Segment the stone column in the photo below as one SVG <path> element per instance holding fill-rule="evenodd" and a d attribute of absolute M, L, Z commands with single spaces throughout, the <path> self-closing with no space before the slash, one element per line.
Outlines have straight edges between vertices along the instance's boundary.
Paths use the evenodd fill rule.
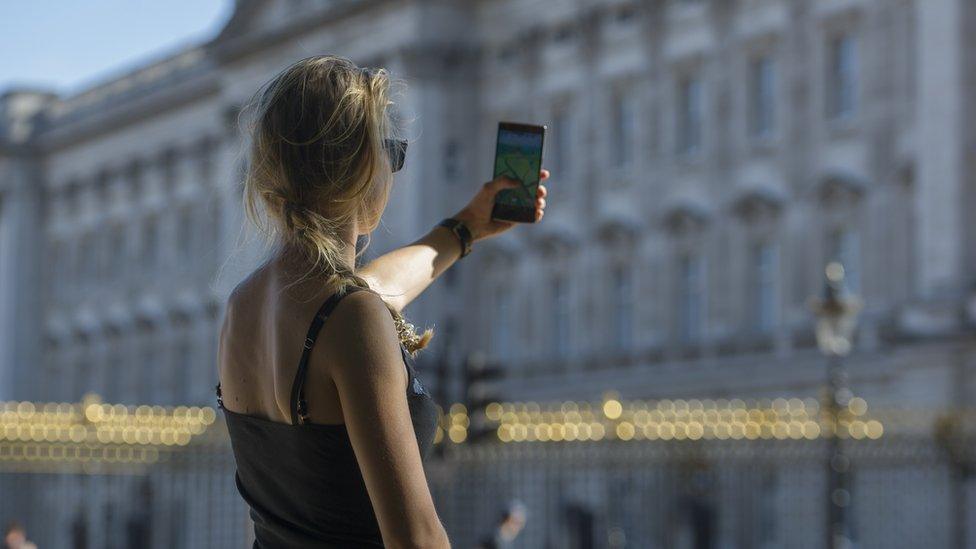
<path fill-rule="evenodd" d="M 127 252 L 126 244 L 128 229 L 127 222 L 131 214 L 131 210 L 128 200 L 129 192 L 127 176 L 124 171 L 112 174 L 107 184 L 105 204 L 109 214 L 106 226 L 106 255 L 104 281 L 107 296 L 116 300 L 120 298 L 120 290 L 127 280 L 127 273 L 131 258 Z"/>
<path fill-rule="evenodd" d="M 33 159 L 29 148 L 23 144 L 30 138 L 33 128 L 33 116 L 46 107 L 55 96 L 46 90 L 9 90 L 0 99 L 0 110 L 3 114 L 4 122 L 0 137 L 5 144 L 0 150 L 0 400 L 34 395 L 38 377 L 34 375 L 41 345 L 40 309 L 33 298 L 38 295 L 43 245 L 41 202 L 44 184 L 39 163 Z"/>
<path fill-rule="evenodd" d="M 917 28 L 916 114 L 918 158 L 916 206 L 918 266 L 917 292 L 925 298 L 959 293 L 963 277 L 963 212 L 960 207 L 965 180 L 965 134 L 967 127 L 965 96 L 966 92 L 963 54 L 966 41 L 961 23 L 968 0 L 929 0 L 915 3 Z"/>
<path fill-rule="evenodd" d="M 180 249 L 177 226 L 180 221 L 179 209 L 177 205 L 177 189 L 182 171 L 180 164 L 182 160 L 182 152 L 168 151 L 161 157 L 161 187 L 159 195 L 161 209 L 159 213 L 158 242 L 158 266 L 155 270 L 157 274 L 156 281 L 167 280 L 164 286 L 171 290 L 177 289 L 181 264 Z"/>
<path fill-rule="evenodd" d="M 200 288 L 207 288 L 220 265 L 217 244 L 220 233 L 221 214 L 222 210 L 218 188 L 214 181 L 216 164 L 217 142 L 213 137 L 208 136 L 201 141 L 198 154 L 194 158 L 192 173 L 198 189 L 193 208 L 193 223 L 195 244 L 193 248 L 194 265 L 193 275 Z"/>
<path fill-rule="evenodd" d="M 139 266 L 134 275 L 140 286 L 148 279 L 161 280 L 166 277 L 161 276 L 159 267 L 165 264 L 162 247 L 164 243 L 166 235 L 163 229 L 163 217 L 165 205 L 166 181 L 162 162 L 156 159 L 146 165 L 140 184 L 140 207 L 142 211 L 139 217 L 141 221 L 138 232 L 140 241 L 138 262 Z M 151 221 L 155 225 L 153 230 L 155 236 L 147 242 L 146 223 Z M 139 290 L 146 291 L 150 288 L 140 287 Z"/>
<path fill-rule="evenodd" d="M 142 195 L 143 189 L 143 179 L 146 168 L 145 162 L 137 160 L 128 166 L 121 179 L 118 191 L 120 199 L 124 205 L 125 213 L 122 217 L 122 249 L 118 252 L 122 254 L 123 270 L 123 285 L 129 295 L 133 295 L 140 281 L 141 259 L 139 255 L 141 250 L 140 245 L 143 234 L 143 227 L 142 223 L 144 219 Z M 126 306 L 131 309 L 132 303 L 127 301 Z"/>

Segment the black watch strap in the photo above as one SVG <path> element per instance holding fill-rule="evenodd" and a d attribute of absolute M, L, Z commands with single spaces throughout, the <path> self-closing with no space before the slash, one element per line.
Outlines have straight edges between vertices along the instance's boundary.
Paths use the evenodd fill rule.
<path fill-rule="evenodd" d="M 438 223 L 438 226 L 447 228 L 455 234 L 459 240 L 461 247 L 461 257 L 464 257 L 470 253 L 472 248 L 472 236 L 470 230 L 459 220 L 452 218 L 447 218 Z"/>

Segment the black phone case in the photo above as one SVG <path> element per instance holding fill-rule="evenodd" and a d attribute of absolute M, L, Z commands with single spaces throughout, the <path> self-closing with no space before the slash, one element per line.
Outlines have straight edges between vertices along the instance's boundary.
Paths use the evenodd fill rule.
<path fill-rule="evenodd" d="M 496 201 L 493 206 L 491 218 L 495 220 L 524 223 L 533 223 L 536 221 L 535 216 L 535 207 L 529 208 L 519 207 L 508 204 L 501 204 Z M 539 156 L 540 160 L 539 165 L 542 166 L 546 127 L 545 125 L 536 125 L 508 122 L 500 122 L 498 130 L 500 134 L 502 129 L 507 129 L 529 133 L 539 133 L 542 137 L 542 145 Z M 496 135 L 496 161 L 498 153 L 498 139 Z"/>

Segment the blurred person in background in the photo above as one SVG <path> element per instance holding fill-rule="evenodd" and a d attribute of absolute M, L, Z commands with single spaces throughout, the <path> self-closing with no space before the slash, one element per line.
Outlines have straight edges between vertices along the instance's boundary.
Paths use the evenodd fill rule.
<path fill-rule="evenodd" d="M 12 522 L 6 527 L 2 549 L 38 549 L 35 544 L 27 539 L 25 528 L 19 522 Z"/>
<path fill-rule="evenodd" d="M 520 500 L 512 500 L 501 510 L 498 521 L 494 525 L 491 532 L 475 549 L 504 549 L 513 547 L 514 541 L 526 525 L 526 507 Z"/>
<path fill-rule="evenodd" d="M 249 217 L 273 242 L 268 259 L 239 284 L 229 297 L 220 337 L 218 403 L 224 410 L 236 462 L 238 487 L 254 518 L 255 547 L 450 547 L 449 540 L 434 507 L 422 463 L 431 447 L 439 413 L 411 363 L 415 353 L 427 345 L 433 332 L 417 333 L 400 312 L 476 242 L 510 229 L 514 224 L 490 219 L 495 193 L 519 183 L 502 177 L 483 185 L 466 207 L 416 241 L 357 268 L 357 240 L 377 228 L 389 196 L 394 174 L 403 164 L 406 146 L 391 123 L 391 83 L 386 71 L 361 68 L 344 58 L 317 55 L 294 63 L 262 87 L 245 110 L 250 140 L 244 199 Z M 536 221 L 543 217 L 546 189 L 540 186 L 536 202 Z"/>

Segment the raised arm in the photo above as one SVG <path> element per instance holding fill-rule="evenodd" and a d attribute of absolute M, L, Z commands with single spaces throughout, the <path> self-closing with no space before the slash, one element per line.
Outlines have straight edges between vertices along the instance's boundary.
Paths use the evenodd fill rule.
<path fill-rule="evenodd" d="M 345 423 L 386 547 L 395 548 L 450 548 L 447 535 L 437 515 L 429 489 L 407 402 L 407 374 L 390 312 L 379 297 L 369 292 L 357 292 L 344 298 L 332 314 L 324 334 L 321 359 L 338 391 Z"/>
<path fill-rule="evenodd" d="M 418 296 L 439 276 L 460 257 L 460 247 L 457 239 L 450 230 L 442 227 L 435 227 L 423 237 L 410 244 L 392 251 L 377 258 L 360 268 L 358 272 L 391 306 L 401 311 Z M 495 196 L 499 190 L 519 185 L 516 181 L 501 176 L 483 185 L 470 203 L 453 217 L 463 222 L 471 232 L 475 242 L 501 233 L 513 227 L 514 223 L 491 220 L 491 213 Z M 536 221 L 540 220 L 544 214 L 546 190 L 545 185 L 540 185 L 537 195 L 536 208 Z M 550 177 L 548 170 L 540 170 L 540 182 Z"/>

